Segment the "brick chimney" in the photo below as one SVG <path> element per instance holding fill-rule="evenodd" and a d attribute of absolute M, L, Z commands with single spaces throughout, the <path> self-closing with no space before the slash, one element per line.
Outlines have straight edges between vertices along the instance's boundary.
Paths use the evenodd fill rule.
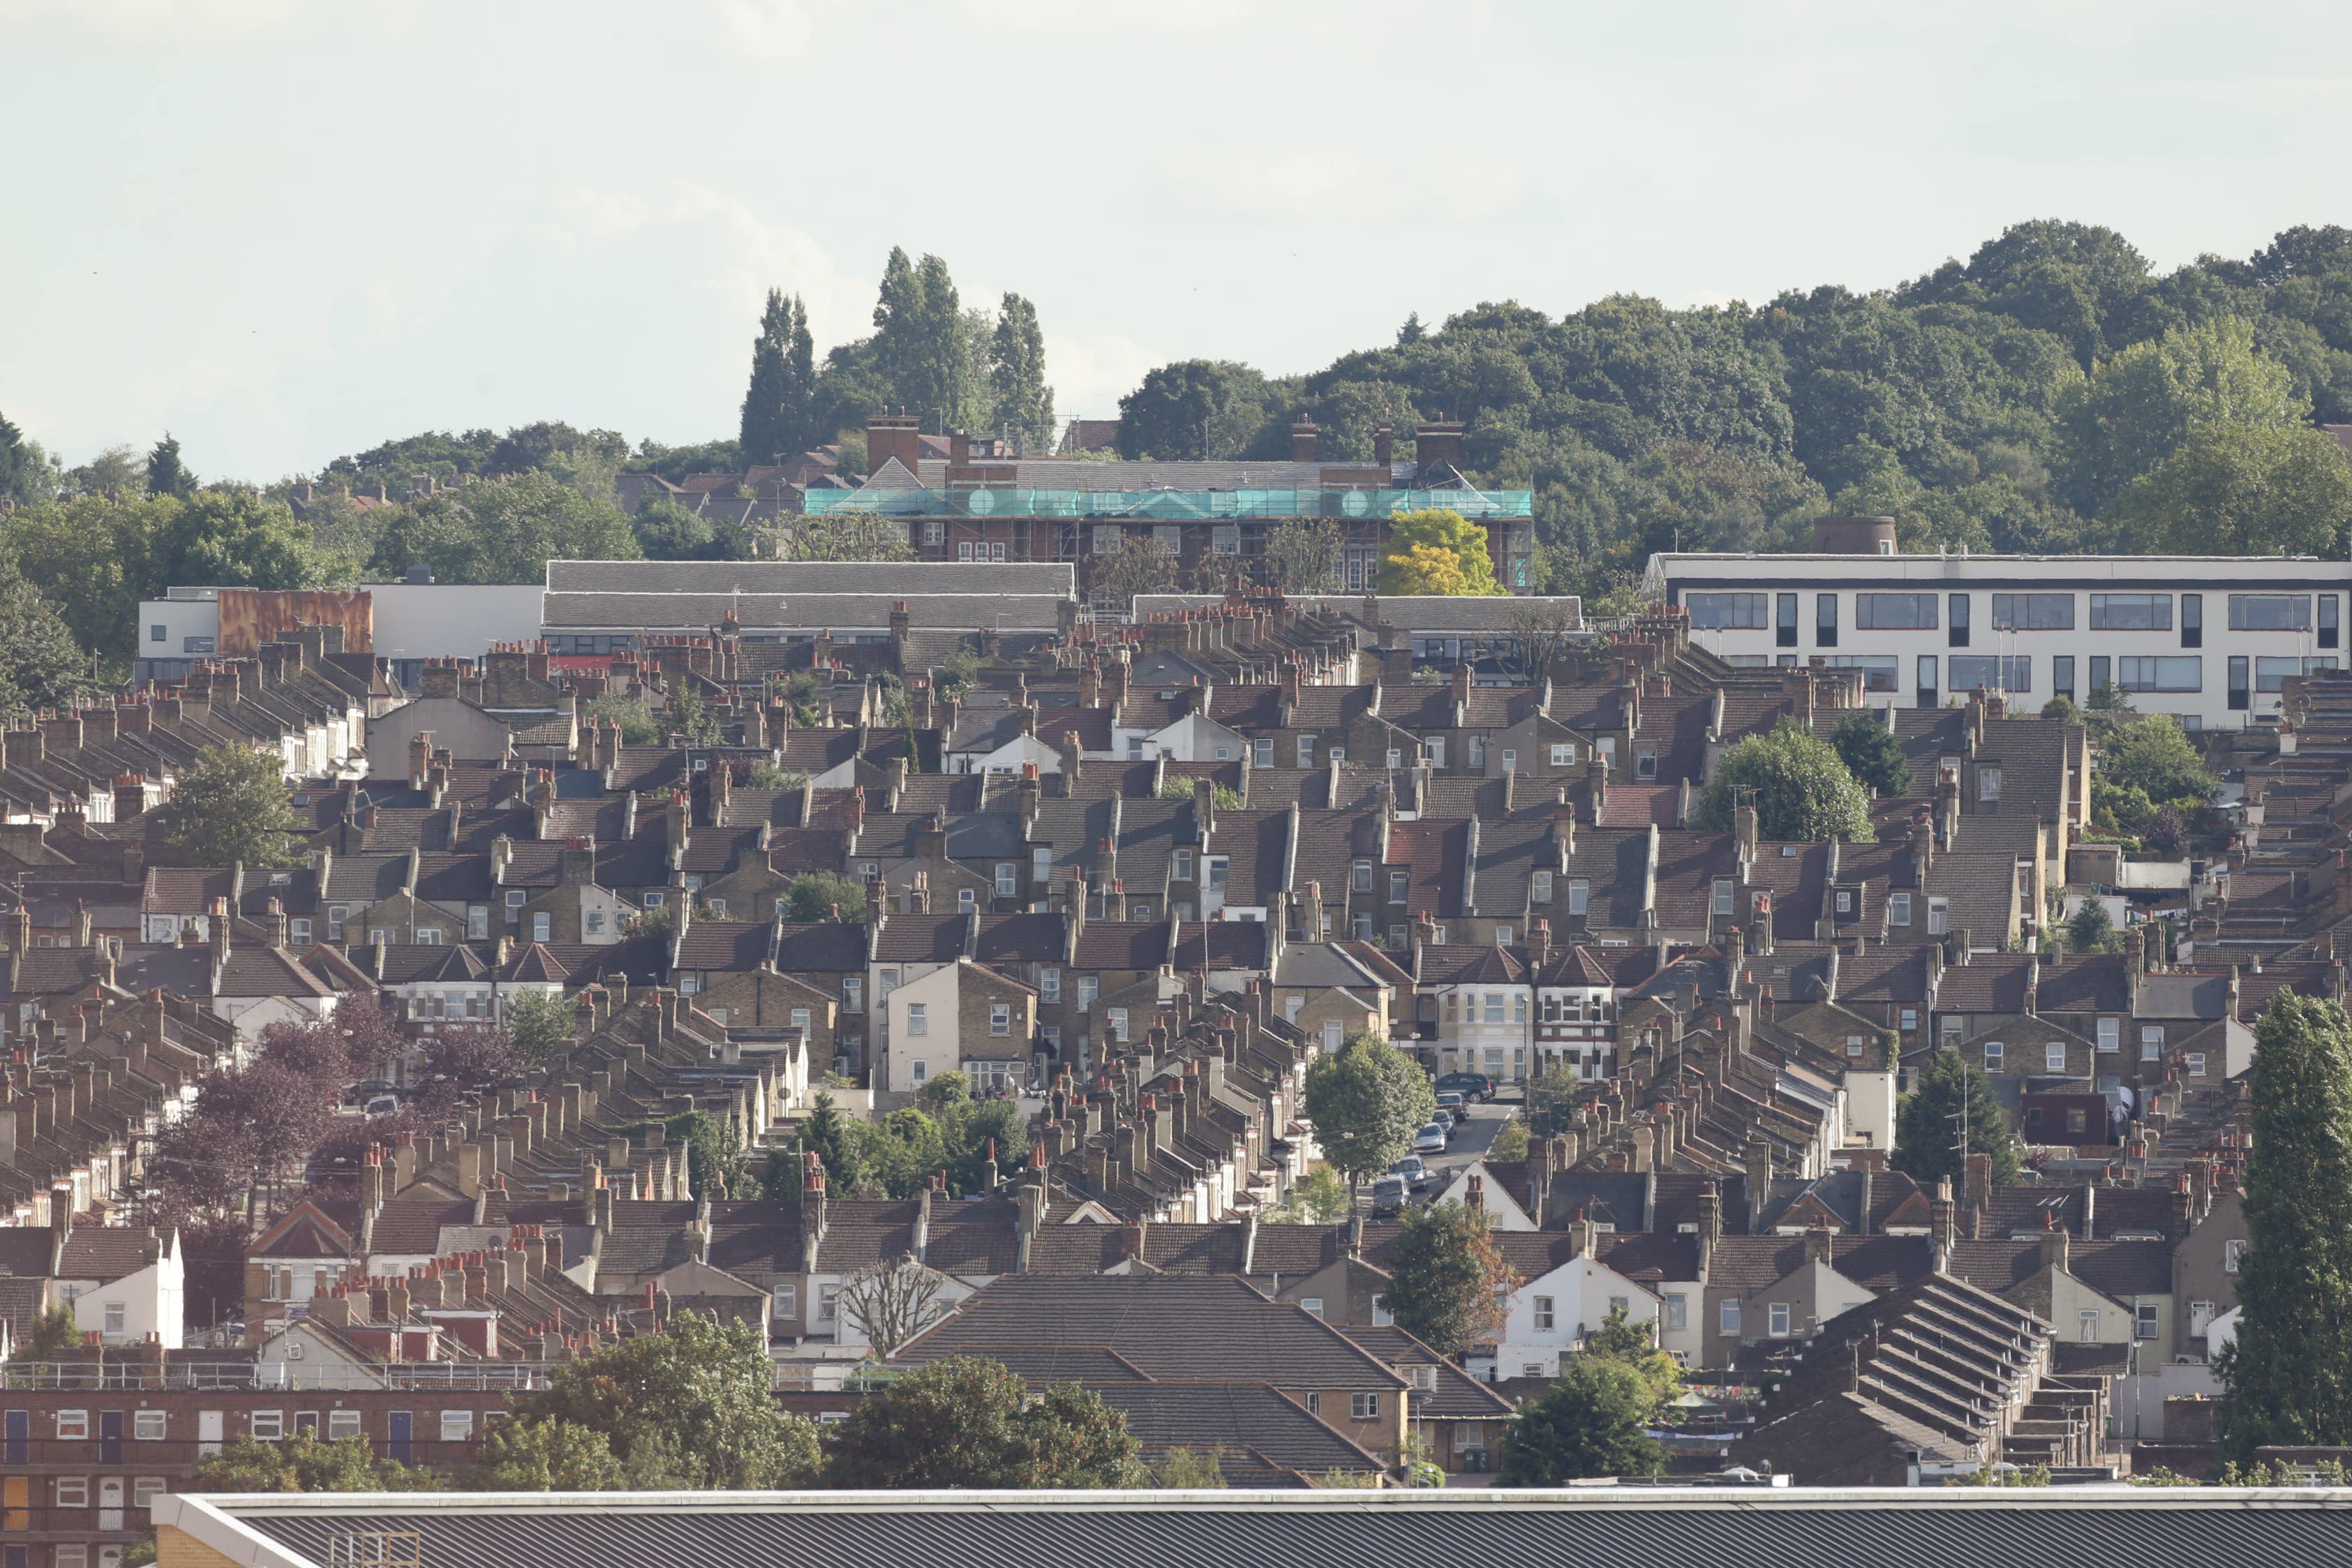
<path fill-rule="evenodd" d="M 1302 414 L 1293 424 L 1290 431 L 1291 460 L 1294 464 L 1313 464 L 1318 462 L 1318 427 Z"/>

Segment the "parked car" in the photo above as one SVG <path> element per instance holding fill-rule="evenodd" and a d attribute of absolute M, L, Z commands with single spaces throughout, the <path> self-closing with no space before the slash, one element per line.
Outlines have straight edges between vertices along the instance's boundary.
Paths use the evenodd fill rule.
<path fill-rule="evenodd" d="M 1373 1216 L 1380 1217 L 1397 1214 L 1405 1204 L 1407 1197 L 1407 1183 L 1403 1177 L 1388 1174 L 1377 1179 L 1372 1187 L 1371 1199 Z"/>
<path fill-rule="evenodd" d="M 1410 1155 L 1394 1163 L 1388 1174 L 1403 1177 L 1412 1190 L 1419 1190 L 1426 1186 L 1433 1178 L 1433 1173 L 1417 1155 Z"/>
<path fill-rule="evenodd" d="M 1436 1098 L 1437 1107 L 1442 1116 L 1447 1117 L 1456 1124 L 1467 1119 L 1468 1108 L 1463 1095 L 1457 1092 L 1447 1091 L 1439 1092 Z"/>
<path fill-rule="evenodd" d="M 1459 1092 L 1467 1102 L 1491 1102 L 1496 1092 L 1493 1080 L 1482 1073 L 1468 1071 L 1457 1071 L 1444 1074 L 1435 1079 L 1435 1089 L 1441 1092 Z"/>
<path fill-rule="evenodd" d="M 1421 1128 L 1414 1140 L 1415 1154 L 1444 1153 L 1447 1146 L 1451 1124 L 1442 1122 L 1433 1121 Z"/>

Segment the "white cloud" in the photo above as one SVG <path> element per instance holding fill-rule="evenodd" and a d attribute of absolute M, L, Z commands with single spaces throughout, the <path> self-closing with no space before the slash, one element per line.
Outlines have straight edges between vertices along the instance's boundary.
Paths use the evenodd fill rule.
<path fill-rule="evenodd" d="M 1057 419 L 1117 417 L 1118 400 L 1136 389 L 1146 371 L 1168 359 L 1129 338 L 1111 333 L 1073 338 L 1048 331 L 1045 335 L 1047 377 L 1054 388 Z"/>
<path fill-rule="evenodd" d="M 305 0 L 0 0 L 0 26 L 17 22 L 59 21 L 122 43 L 160 44 L 240 37 L 275 29 L 295 18 L 305 7 Z"/>
<path fill-rule="evenodd" d="M 716 9 L 728 37 L 745 53 L 768 63 L 790 62 L 801 58 L 814 44 L 822 23 L 845 8 L 843 0 L 716 0 Z"/>

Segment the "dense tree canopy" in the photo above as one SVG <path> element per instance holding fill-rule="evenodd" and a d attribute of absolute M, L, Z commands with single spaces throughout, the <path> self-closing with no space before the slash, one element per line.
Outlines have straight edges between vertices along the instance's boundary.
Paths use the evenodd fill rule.
<path fill-rule="evenodd" d="M 1451 1202 L 1414 1206 L 1405 1210 L 1387 1263 L 1392 1281 L 1381 1300 L 1398 1325 L 1447 1356 L 1462 1354 L 1482 1340 L 1491 1339 L 1503 1327 L 1502 1293 L 1518 1281 L 1492 1239 L 1492 1219 L 1486 1210 Z"/>
<path fill-rule="evenodd" d="M 868 1394 L 826 1434 L 826 1478 L 830 1485 L 850 1488 L 950 1489 L 1108 1488 L 1139 1483 L 1138 1443 L 1127 1431 L 1124 1416 L 1093 1392 L 1074 1385 L 1051 1387 L 1032 1400 L 1026 1382 L 998 1362 L 960 1355 L 909 1373 Z"/>
<path fill-rule="evenodd" d="M 2338 1002 L 2281 990 L 2257 1024 L 2252 1082 L 2252 1142 L 2244 1178 L 2244 1216 L 2250 1240 L 2236 1280 L 2241 1319 L 2234 1340 L 2216 1361 L 2225 1391 L 2218 1433 L 2226 1458 L 2243 1462 L 2262 1445 L 2342 1445 L 2352 1442 L 2352 1023 Z"/>
<path fill-rule="evenodd" d="M 1866 793 L 1835 747 L 1793 720 L 1784 720 L 1773 732 L 1744 738 L 1720 754 L 1713 779 L 1701 793 L 1692 813 L 1692 826 L 1718 832 L 1731 828 L 1737 806 L 1752 803 L 1758 813 L 1758 836 L 1771 841 L 1868 841 L 1874 837 Z"/>
<path fill-rule="evenodd" d="M 179 774 L 160 815 L 166 841 L 195 864 L 218 866 L 240 860 L 251 867 L 285 864 L 293 857 L 291 831 L 296 825 L 279 758 L 238 745 L 226 743 L 203 749 L 193 764 Z"/>
<path fill-rule="evenodd" d="M 1415 1061 L 1371 1030 L 1349 1036 L 1338 1052 L 1318 1054 L 1307 1069 L 1305 1105 L 1327 1162 L 1352 1183 L 1380 1174 L 1412 1150 L 1414 1135 L 1435 1113 L 1435 1094 L 1429 1077 Z"/>
<path fill-rule="evenodd" d="M 2018 1147 L 2008 1121 L 1983 1072 L 1967 1062 L 1956 1049 L 1945 1048 L 1933 1052 L 1917 1071 L 1913 1090 L 1898 1105 L 1895 1166 L 1925 1186 L 1948 1176 L 1958 1186 L 1964 1176 L 1962 1108 L 1965 1104 L 1965 1147 L 1969 1153 L 1990 1155 L 1993 1180 L 2000 1185 L 2014 1180 L 2019 1167 Z"/>

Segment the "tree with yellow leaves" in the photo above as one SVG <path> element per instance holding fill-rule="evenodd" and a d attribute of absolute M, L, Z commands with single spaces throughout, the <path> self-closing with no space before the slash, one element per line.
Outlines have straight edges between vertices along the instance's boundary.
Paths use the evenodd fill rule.
<path fill-rule="evenodd" d="M 1392 595 L 1499 595 L 1504 591 L 1496 580 L 1484 527 L 1448 508 L 1429 508 L 1397 514 L 1391 518 L 1390 538 L 1377 580 L 1377 592 Z"/>

